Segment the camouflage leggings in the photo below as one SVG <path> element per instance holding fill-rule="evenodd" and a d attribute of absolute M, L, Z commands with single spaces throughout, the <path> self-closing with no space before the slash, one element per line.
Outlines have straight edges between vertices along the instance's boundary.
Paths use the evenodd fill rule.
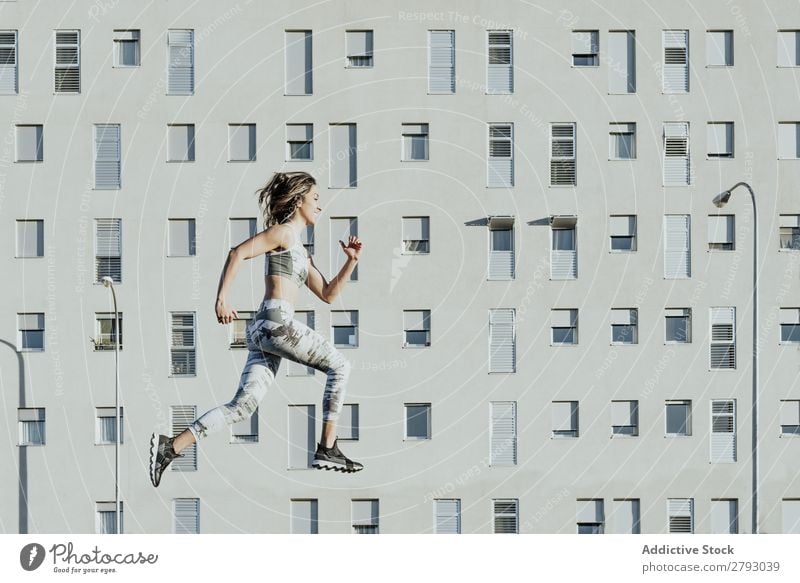
<path fill-rule="evenodd" d="M 208 411 L 192 423 L 189 428 L 197 441 L 208 434 L 250 417 L 275 379 L 283 357 L 326 373 L 327 377 L 323 399 L 323 421 L 334 421 L 338 418 L 344 398 L 351 365 L 329 340 L 299 321 L 293 319 L 294 311 L 292 304 L 284 299 L 269 299 L 263 301 L 252 323 L 248 324 L 246 331 L 247 346 L 249 351 L 236 394 L 230 402 Z"/>

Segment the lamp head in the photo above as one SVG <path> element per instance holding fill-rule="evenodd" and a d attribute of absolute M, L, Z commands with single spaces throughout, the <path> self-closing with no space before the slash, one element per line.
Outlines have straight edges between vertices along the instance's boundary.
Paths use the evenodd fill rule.
<path fill-rule="evenodd" d="M 731 190 L 727 190 L 717 195 L 713 200 L 713 203 L 718 207 L 724 206 L 729 200 L 731 196 Z"/>
<path fill-rule="evenodd" d="M 113 280 L 110 276 L 106 276 L 102 278 L 102 282 L 105 287 L 111 287 L 113 284 Z"/>

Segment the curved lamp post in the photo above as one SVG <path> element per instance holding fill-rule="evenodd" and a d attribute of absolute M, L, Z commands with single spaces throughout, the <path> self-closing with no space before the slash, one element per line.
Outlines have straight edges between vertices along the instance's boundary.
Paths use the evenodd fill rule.
<path fill-rule="evenodd" d="M 119 341 L 120 331 L 118 310 L 113 280 L 111 277 L 106 276 L 101 279 L 104 286 L 111 289 L 113 301 L 115 317 L 115 331 L 114 335 L 115 351 L 115 409 L 116 415 L 115 438 L 115 510 L 116 534 L 120 534 L 121 530 L 120 517 L 119 485 L 120 465 L 120 457 L 119 453 L 120 439 L 120 418 L 119 395 Z"/>

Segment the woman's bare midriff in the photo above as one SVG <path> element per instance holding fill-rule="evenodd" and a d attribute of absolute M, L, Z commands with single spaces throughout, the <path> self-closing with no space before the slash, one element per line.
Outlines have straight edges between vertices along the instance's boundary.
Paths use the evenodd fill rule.
<path fill-rule="evenodd" d="M 265 293 L 264 300 L 269 299 L 283 299 L 288 301 L 293 305 L 295 305 L 299 289 L 294 282 L 282 276 L 270 275 L 265 275 Z"/>

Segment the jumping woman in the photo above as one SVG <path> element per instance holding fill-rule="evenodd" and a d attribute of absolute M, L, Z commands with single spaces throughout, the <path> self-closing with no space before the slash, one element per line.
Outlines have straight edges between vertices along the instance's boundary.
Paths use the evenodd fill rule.
<path fill-rule="evenodd" d="M 215 307 L 218 323 L 228 324 L 239 315 L 227 303 L 227 293 L 243 261 L 265 254 L 265 296 L 252 322 L 247 325 L 246 338 L 249 354 L 240 379 L 237 392 L 230 402 L 208 411 L 177 436 L 171 437 L 153 432 L 150 444 L 150 479 L 157 488 L 163 472 L 184 448 L 217 431 L 251 416 L 276 378 L 283 357 L 326 373 L 327 377 L 323 399 L 323 415 L 322 436 L 315 453 L 312 467 L 354 472 L 363 469 L 363 465 L 346 457 L 338 448 L 338 436 L 334 438 L 336 422 L 342 407 L 351 365 L 329 340 L 292 317 L 298 290 L 303 284 L 328 305 L 340 294 L 358 261 L 362 248 L 361 240 L 351 235 L 347 243 L 338 241 L 347 258 L 339 273 L 329 282 L 320 273 L 301 242 L 300 232 L 308 225 L 314 225 L 321 210 L 318 204 L 319 196 L 315 179 L 306 172 L 278 173 L 259 191 L 259 206 L 263 215 L 265 230 L 230 251 L 221 275 Z"/>

